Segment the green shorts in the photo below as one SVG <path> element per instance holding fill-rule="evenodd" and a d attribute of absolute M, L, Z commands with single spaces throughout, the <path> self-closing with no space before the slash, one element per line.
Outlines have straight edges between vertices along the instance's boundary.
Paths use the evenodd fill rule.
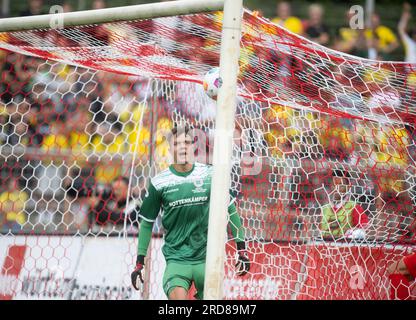
<path fill-rule="evenodd" d="M 193 281 L 197 292 L 195 296 L 198 299 L 203 299 L 204 282 L 205 270 L 205 262 L 203 263 L 193 265 L 189 264 L 182 264 L 174 262 L 168 262 L 164 273 L 163 280 L 163 288 L 166 295 L 168 297 L 172 290 L 176 287 L 181 287 L 189 291 Z"/>

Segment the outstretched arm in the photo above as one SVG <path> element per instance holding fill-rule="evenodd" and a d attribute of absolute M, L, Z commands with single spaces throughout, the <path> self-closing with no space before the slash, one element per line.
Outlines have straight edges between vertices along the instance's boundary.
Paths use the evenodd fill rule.
<path fill-rule="evenodd" d="M 145 262 L 144 261 L 147 254 L 148 247 L 150 243 L 152 234 L 153 222 L 143 221 L 140 223 L 140 227 L 138 241 L 138 252 L 136 260 L 136 265 L 134 270 L 131 275 L 131 279 L 133 287 L 137 290 L 141 289 L 144 282 L 143 270 Z"/>
<path fill-rule="evenodd" d="M 143 264 L 144 262 L 144 258 L 147 254 L 147 252 L 151 239 L 153 226 L 153 222 L 143 221 L 140 223 L 140 227 L 138 241 L 138 257 L 142 256 L 143 258 Z"/>
<path fill-rule="evenodd" d="M 144 268 L 144 262 L 151 239 L 152 233 L 153 224 L 160 210 L 161 202 L 161 198 L 159 192 L 155 188 L 151 182 L 149 185 L 148 194 L 144 200 L 140 212 L 139 217 L 141 218 L 139 234 L 138 241 L 138 252 L 136 262 L 136 266 L 134 270 L 131 275 L 131 279 L 133 287 L 137 290 L 139 290 L 144 281 L 142 272 Z"/>
<path fill-rule="evenodd" d="M 410 4 L 406 2 L 403 6 L 403 10 L 401 18 L 399 22 L 398 27 L 399 35 L 401 36 L 402 40 L 406 37 L 407 34 L 406 33 L 407 27 L 409 23 L 411 16 L 411 8 Z"/>
<path fill-rule="evenodd" d="M 250 262 L 246 252 L 245 235 L 244 229 L 242 225 L 240 217 L 237 212 L 237 210 L 234 204 L 235 203 L 231 203 L 228 208 L 229 216 L 229 223 L 234 240 L 235 239 L 238 255 L 238 260 L 236 266 L 237 271 L 237 275 L 242 276 L 246 274 L 250 269 Z"/>

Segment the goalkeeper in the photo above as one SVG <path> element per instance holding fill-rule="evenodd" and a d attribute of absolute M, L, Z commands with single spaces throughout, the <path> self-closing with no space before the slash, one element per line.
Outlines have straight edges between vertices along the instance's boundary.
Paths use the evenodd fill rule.
<path fill-rule="evenodd" d="M 164 245 L 162 249 L 166 262 L 166 267 L 163 278 L 163 289 L 168 298 L 172 300 L 187 300 L 188 292 L 193 282 L 197 291 L 195 296 L 198 300 L 203 298 L 209 207 L 212 171 L 212 166 L 198 163 L 193 163 L 192 159 L 194 151 L 193 140 L 190 134 L 190 130 L 188 126 L 178 127 L 174 126 L 168 139 L 173 156 L 174 164 L 151 179 L 148 190 L 148 194 L 143 201 L 139 215 L 141 219 L 138 243 L 138 253 L 135 270 L 131 274 L 132 284 L 137 291 L 142 286 L 144 279 L 143 275 L 144 263 L 151 237 L 153 224 L 161 208 L 163 209 L 162 224 L 165 230 Z M 250 263 L 245 251 L 244 232 L 233 198 L 228 207 L 230 227 L 236 243 L 238 254 L 238 260 L 236 265 L 237 275 L 244 276 L 250 269 Z"/>

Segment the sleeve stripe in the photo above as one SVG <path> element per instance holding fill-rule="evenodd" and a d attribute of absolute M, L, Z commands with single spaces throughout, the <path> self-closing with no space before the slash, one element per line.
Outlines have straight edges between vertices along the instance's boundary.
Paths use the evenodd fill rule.
<path fill-rule="evenodd" d="M 139 217 L 148 222 L 154 222 L 155 220 L 156 219 L 152 220 L 147 218 L 140 214 L 139 213 Z"/>

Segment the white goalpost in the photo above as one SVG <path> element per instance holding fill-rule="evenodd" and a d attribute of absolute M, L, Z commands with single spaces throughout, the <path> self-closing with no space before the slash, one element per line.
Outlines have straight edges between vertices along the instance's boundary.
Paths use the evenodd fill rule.
<path fill-rule="evenodd" d="M 243 0 L 225 0 L 222 38 L 221 42 L 220 65 L 220 76 L 222 80 L 222 85 L 219 90 L 217 104 L 216 122 L 214 144 L 212 188 L 211 192 L 209 217 L 208 238 L 204 294 L 204 299 L 222 299 L 223 294 L 224 265 L 227 219 L 227 210 L 229 202 L 229 195 L 231 167 L 233 137 L 235 122 L 235 114 L 237 103 L 237 79 L 239 68 L 241 25 L 243 10 Z"/>
<path fill-rule="evenodd" d="M 113 8 L 4 19 L 0 20 L 0 212 L 0 270 L 0 299 L 54 297 L 65 299 L 88 297 L 92 299 L 166 299 L 162 283 L 165 261 L 162 251 L 164 230 L 160 215 L 154 223 L 151 242 L 145 264 L 149 271 L 143 293 L 132 290 L 130 275 L 136 258 L 139 220 L 136 210 L 148 191 L 149 179 L 169 166 L 171 161 L 166 136 L 174 124 L 185 123 L 198 130 L 196 156 L 199 162 L 213 165 L 204 289 L 204 299 L 387 299 L 390 287 L 387 267 L 415 248 L 416 220 L 416 192 L 415 65 L 367 60 L 326 48 L 293 33 L 244 7 L 243 0 L 178 0 Z M 239 278 L 235 269 L 235 247 L 228 231 L 230 192 L 238 194 L 235 204 L 245 232 L 250 271 Z M 204 76 L 218 66 L 220 79 L 217 100 L 211 99 L 203 85 Z M 120 177 L 129 179 L 124 199 L 118 194 L 126 180 L 118 181 Z M 117 209 L 125 200 L 124 215 L 115 215 Z M 19 208 L 3 214 L 1 206 Z M 52 282 L 61 283 L 65 292 L 59 292 Z M 36 289 L 37 278 L 41 279 L 44 290 Z M 98 273 L 94 268 L 97 264 L 104 267 Z M 192 286 L 187 294 L 192 298 Z"/>
<path fill-rule="evenodd" d="M 220 75 L 222 82 L 218 96 L 213 159 L 213 172 L 209 219 L 205 285 L 204 299 L 223 299 L 223 286 L 226 234 L 227 218 L 227 209 L 229 201 L 229 196 L 232 150 L 237 91 L 238 64 L 240 52 L 241 25 L 243 12 L 243 0 L 211 0 L 207 1 L 191 0 L 175 1 L 137 5 L 125 7 L 45 15 L 39 16 L 2 19 L 0 25 L 0 32 L 6 32 L 48 28 L 52 27 L 52 22 L 58 19 L 62 23 L 61 27 L 79 26 L 89 24 L 97 24 L 129 20 L 156 18 L 213 11 L 224 11 L 223 27 L 220 58 Z"/>

